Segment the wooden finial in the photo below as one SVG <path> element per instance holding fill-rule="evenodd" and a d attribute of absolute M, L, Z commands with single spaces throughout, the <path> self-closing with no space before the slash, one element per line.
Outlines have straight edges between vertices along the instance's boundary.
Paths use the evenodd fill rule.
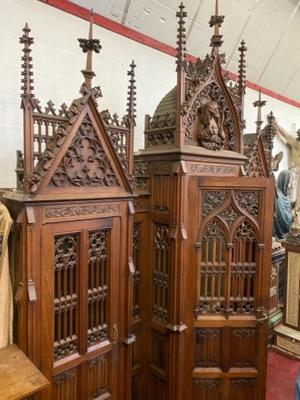
<path fill-rule="evenodd" d="M 81 71 L 85 79 L 85 85 L 88 90 L 92 90 L 92 80 L 95 75 L 95 74 L 92 67 L 92 56 L 93 52 L 98 53 L 99 53 L 102 47 L 99 40 L 93 38 L 93 10 L 91 10 L 90 18 L 89 35 L 89 39 L 78 39 L 80 47 L 82 48 L 83 53 L 87 53 L 86 65 L 85 69 Z"/>
<path fill-rule="evenodd" d="M 30 46 L 33 44 L 34 40 L 33 38 L 29 36 L 31 30 L 26 22 L 24 29 L 23 30 L 23 34 L 20 38 L 20 43 L 24 45 L 23 49 L 22 64 L 22 79 L 21 96 L 23 99 L 28 98 L 34 98 L 33 91 L 34 87 L 33 86 L 33 72 L 32 57 L 30 56 L 31 50 Z"/>
<path fill-rule="evenodd" d="M 135 75 L 135 71 L 136 65 L 133 59 L 131 65 L 130 63 L 130 68 L 127 74 L 130 77 L 129 82 L 128 90 L 127 103 L 127 114 L 129 118 L 129 120 L 132 126 L 135 126 L 136 108 L 136 89 L 135 82 L 136 84 Z"/>
<path fill-rule="evenodd" d="M 259 96 L 258 100 L 253 103 L 254 107 L 258 107 L 257 118 L 256 124 L 257 128 L 256 132 L 258 135 L 261 131 L 261 126 L 263 122 L 262 119 L 261 110 L 262 112 L 262 107 L 265 106 L 266 102 L 261 100 L 261 90 L 259 90 Z"/>
<path fill-rule="evenodd" d="M 178 19 L 177 41 L 177 55 L 176 57 L 177 69 L 180 69 L 183 65 L 186 58 L 186 31 L 185 26 L 186 22 L 185 19 L 187 16 L 187 12 L 184 11 L 185 7 L 183 3 L 181 3 L 179 7 L 179 11 L 175 14 Z"/>
<path fill-rule="evenodd" d="M 218 0 L 216 0 L 215 7 L 215 15 L 211 16 L 211 18 L 209 22 L 209 26 L 214 28 L 214 32 L 212 37 L 210 46 L 215 50 L 218 51 L 219 47 L 221 47 L 223 43 L 222 39 L 222 35 L 220 33 L 220 29 L 224 20 L 225 17 L 219 15 L 219 4 Z"/>
<path fill-rule="evenodd" d="M 239 63 L 238 78 L 238 87 L 240 96 L 244 95 L 245 94 L 245 90 L 246 70 L 246 66 L 245 53 L 247 50 L 247 48 L 243 39 L 240 46 L 238 49 L 238 50 L 240 53 Z"/>

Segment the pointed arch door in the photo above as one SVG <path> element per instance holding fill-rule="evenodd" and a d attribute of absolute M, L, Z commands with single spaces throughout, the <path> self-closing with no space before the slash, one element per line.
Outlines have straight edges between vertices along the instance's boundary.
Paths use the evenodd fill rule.
<path fill-rule="evenodd" d="M 194 344 L 190 359 L 192 367 L 193 387 L 193 400 L 263 400 L 265 396 L 265 383 L 267 348 L 267 301 L 269 293 L 269 274 L 271 250 L 273 203 L 273 192 L 272 183 L 265 179 L 237 178 L 197 178 L 193 190 L 199 205 L 198 223 L 194 230 L 196 253 L 193 271 L 196 283 L 194 287 L 193 331 L 190 337 Z"/>

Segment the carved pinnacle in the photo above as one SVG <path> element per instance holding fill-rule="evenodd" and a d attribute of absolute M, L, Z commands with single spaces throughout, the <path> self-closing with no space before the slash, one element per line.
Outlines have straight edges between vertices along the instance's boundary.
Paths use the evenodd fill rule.
<path fill-rule="evenodd" d="M 241 97 L 245 92 L 246 69 L 245 51 L 246 53 L 247 49 L 247 48 L 243 39 L 240 46 L 238 49 L 238 50 L 240 53 L 239 63 L 238 78 L 238 83 L 239 93 Z"/>
<path fill-rule="evenodd" d="M 185 26 L 186 22 L 185 19 L 187 16 L 187 12 L 183 10 L 186 8 L 182 2 L 179 7 L 179 11 L 175 14 L 178 19 L 177 40 L 177 55 L 176 57 L 177 69 L 182 67 L 186 58 L 186 30 Z"/>
<path fill-rule="evenodd" d="M 99 53 L 102 47 L 100 43 L 99 39 L 94 39 L 93 36 L 93 10 L 91 10 L 90 18 L 89 37 L 88 39 L 78 39 L 79 44 L 80 48 L 82 48 L 83 53 L 87 53 L 86 65 L 85 69 L 81 71 L 85 79 L 85 84 L 88 90 L 91 90 L 92 86 L 92 80 L 95 75 L 95 74 L 92 68 L 92 56 L 93 52 L 98 53 Z"/>
<path fill-rule="evenodd" d="M 273 147 L 274 143 L 274 138 L 276 134 L 275 119 L 273 112 L 272 111 L 268 114 L 267 119 L 268 119 L 269 131 L 269 141 L 270 151 L 272 152 Z"/>
<path fill-rule="evenodd" d="M 23 53 L 22 60 L 22 81 L 21 79 L 22 84 L 21 91 L 22 89 L 21 96 L 22 98 L 29 97 L 33 98 L 33 88 L 34 90 L 33 83 L 33 70 L 32 57 L 30 56 L 31 50 L 30 46 L 34 43 L 34 39 L 28 35 L 32 32 L 27 23 L 23 29 L 23 34 L 20 38 L 19 42 L 24 45 L 23 50 L 22 48 Z"/>
<path fill-rule="evenodd" d="M 134 125 L 135 125 L 136 110 L 136 87 L 135 82 L 136 84 L 135 75 L 135 71 L 136 65 L 133 59 L 131 65 L 130 63 L 130 68 L 127 74 L 130 77 L 129 82 L 128 90 L 127 103 L 127 114 L 130 120 L 132 120 Z"/>
<path fill-rule="evenodd" d="M 258 107 L 257 118 L 256 124 L 257 128 L 256 132 L 257 134 L 260 133 L 261 129 L 261 126 L 263 122 L 262 119 L 261 110 L 262 112 L 262 107 L 265 106 L 266 102 L 261 100 L 261 92 L 259 89 L 259 99 L 253 103 L 254 107 Z"/>
<path fill-rule="evenodd" d="M 219 13 L 219 5 L 218 0 L 216 0 L 215 7 L 215 15 L 211 16 L 209 23 L 210 28 L 214 27 L 214 32 L 212 37 L 210 46 L 214 49 L 218 50 L 218 48 L 222 46 L 223 42 L 222 40 L 222 36 L 220 33 L 220 29 L 224 20 L 225 16 L 220 16 Z"/>

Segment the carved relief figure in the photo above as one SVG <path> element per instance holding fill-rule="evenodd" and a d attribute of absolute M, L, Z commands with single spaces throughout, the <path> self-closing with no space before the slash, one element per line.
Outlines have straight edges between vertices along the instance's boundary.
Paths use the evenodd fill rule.
<path fill-rule="evenodd" d="M 221 116 L 220 113 L 219 108 L 217 103 L 213 101 L 209 101 L 197 109 L 197 135 L 199 144 L 203 147 L 210 150 L 219 150 L 223 149 L 225 142 L 225 133 L 223 128 L 223 124 L 224 116 Z"/>

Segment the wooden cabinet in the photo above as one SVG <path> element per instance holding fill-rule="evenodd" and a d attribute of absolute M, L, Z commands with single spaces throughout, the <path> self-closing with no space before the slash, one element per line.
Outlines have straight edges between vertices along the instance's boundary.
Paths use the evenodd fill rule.
<path fill-rule="evenodd" d="M 219 30 L 224 18 L 215 13 L 210 22 L 214 29 L 211 54 L 195 63 L 187 61 L 185 50 L 185 10 L 182 4 L 177 14 L 179 21 L 177 40 L 177 86 L 162 99 L 152 117 L 147 116 L 145 123 L 145 148 L 135 156 L 135 190 L 138 196 L 135 200 L 135 258 L 140 266 L 137 290 L 146 295 L 146 300 L 140 303 L 139 314 L 143 324 L 136 324 L 137 340 L 143 350 L 139 355 L 133 382 L 134 400 L 265 400 L 265 394 L 270 287 L 272 225 L 274 202 L 274 185 L 261 135 L 261 108 L 265 103 L 260 99 L 255 104 L 258 108 L 257 135 L 249 159 L 243 153 L 243 105 L 245 70 L 245 42 L 240 47 L 240 73 L 237 85 L 227 84 L 220 69 L 223 58 L 218 51 L 222 42 Z M 145 382 L 143 391 L 139 391 L 139 382 Z"/>
<path fill-rule="evenodd" d="M 300 301 L 299 303 L 300 280 L 300 245 L 299 236 L 297 231 L 292 231 L 287 239 L 284 243 L 286 258 L 285 285 L 285 293 L 284 312 L 282 324 L 275 328 L 275 349 L 288 357 L 295 359 L 300 359 L 300 313 L 299 309 Z"/>
<path fill-rule="evenodd" d="M 81 88 L 81 97 L 68 106 L 63 105 L 58 112 L 50 101 L 43 110 L 33 94 L 31 52 L 32 39 L 27 24 L 21 38 L 24 48 L 22 107 L 24 111 L 24 152 L 18 152 L 18 187 L 16 191 L 6 193 L 3 197 L 15 220 L 13 241 L 16 299 L 16 341 L 22 349 L 50 381 L 52 386 L 33 398 L 44 400 L 75 400 L 92 399 L 131 400 L 131 380 L 132 348 L 134 337 L 132 333 L 132 307 L 134 269 L 132 259 L 133 194 L 131 185 L 134 114 L 134 63 L 129 72 L 130 79 L 127 114 L 120 123 L 117 116 L 111 117 L 108 111 L 100 113 L 97 107 L 97 98 L 101 93 L 100 89 L 92 87 L 92 52 L 100 50 L 99 40 L 93 39 L 91 23 L 89 40 L 81 39 L 80 44 L 88 54 L 86 68 L 83 72 L 85 81 Z"/>

